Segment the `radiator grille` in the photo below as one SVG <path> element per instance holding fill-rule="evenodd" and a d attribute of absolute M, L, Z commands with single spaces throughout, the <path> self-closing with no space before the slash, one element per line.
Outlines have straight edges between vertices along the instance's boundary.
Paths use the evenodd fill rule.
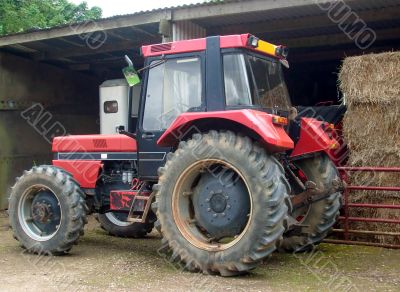
<path fill-rule="evenodd" d="M 104 139 L 93 139 L 93 144 L 95 148 L 103 148 L 101 149 L 107 148 L 107 141 Z"/>
<path fill-rule="evenodd" d="M 158 52 L 167 51 L 171 50 L 172 46 L 172 44 L 171 43 L 167 43 L 165 44 L 155 45 L 151 46 L 151 52 L 155 53 Z"/>

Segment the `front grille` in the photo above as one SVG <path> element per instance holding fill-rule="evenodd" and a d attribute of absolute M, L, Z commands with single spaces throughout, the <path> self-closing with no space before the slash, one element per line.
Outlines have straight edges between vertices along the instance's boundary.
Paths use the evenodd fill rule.
<path fill-rule="evenodd" d="M 155 45 L 151 46 L 151 52 L 155 53 L 164 51 L 168 51 L 171 50 L 172 46 L 172 44 L 171 43 L 167 43 L 165 44 Z"/>
<path fill-rule="evenodd" d="M 94 148 L 99 148 L 103 149 L 107 148 L 107 141 L 104 139 L 93 139 L 93 144 Z"/>

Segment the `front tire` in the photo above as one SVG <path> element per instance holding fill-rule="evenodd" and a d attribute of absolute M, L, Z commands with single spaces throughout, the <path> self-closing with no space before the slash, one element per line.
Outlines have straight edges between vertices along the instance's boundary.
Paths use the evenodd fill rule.
<path fill-rule="evenodd" d="M 128 214 L 108 212 L 104 214 L 98 214 L 97 219 L 99 222 L 102 229 L 109 233 L 109 235 L 120 237 L 140 238 L 145 237 L 149 233 L 150 233 L 153 228 L 154 224 L 152 223 L 140 223 L 128 222 L 126 219 Z"/>
<path fill-rule="evenodd" d="M 223 276 L 231 276 L 244 273 L 256 267 L 259 262 L 276 250 L 282 236 L 288 209 L 286 203 L 288 198 L 289 186 L 285 178 L 284 172 L 279 162 L 246 137 L 237 136 L 231 132 L 220 132 L 212 131 L 207 134 L 195 134 L 191 140 L 181 143 L 175 153 L 169 155 L 165 167 L 159 168 L 159 182 L 153 189 L 156 195 L 156 201 L 153 205 L 153 209 L 157 214 L 156 228 L 161 232 L 166 249 L 172 251 L 171 261 L 182 263 L 188 271 L 200 271 L 207 274 L 219 274 Z M 236 180 L 228 180 L 228 184 L 220 182 L 219 172 L 223 169 Z M 211 169 L 215 170 L 216 180 L 211 177 Z"/>
<path fill-rule="evenodd" d="M 85 195 L 80 188 L 76 181 L 66 172 L 58 168 L 51 166 L 39 166 L 27 171 L 20 177 L 12 188 L 11 195 L 9 199 L 9 217 L 14 236 L 20 243 L 22 247 L 33 253 L 53 255 L 59 255 L 68 252 L 83 234 L 83 229 L 87 221 L 86 215 L 87 209 L 85 202 Z"/>

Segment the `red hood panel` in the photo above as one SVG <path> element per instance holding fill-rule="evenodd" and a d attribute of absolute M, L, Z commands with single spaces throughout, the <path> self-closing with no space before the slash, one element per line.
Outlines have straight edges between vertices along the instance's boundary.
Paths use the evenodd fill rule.
<path fill-rule="evenodd" d="M 137 152 L 137 145 L 136 140 L 132 138 L 125 135 L 70 135 L 72 136 L 55 137 L 53 141 L 52 150 L 54 152 Z"/>

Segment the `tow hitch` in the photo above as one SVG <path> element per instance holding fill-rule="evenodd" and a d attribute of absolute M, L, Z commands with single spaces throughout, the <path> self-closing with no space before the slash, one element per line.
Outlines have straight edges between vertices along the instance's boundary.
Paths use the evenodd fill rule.
<path fill-rule="evenodd" d="M 332 194 L 339 191 L 343 190 L 344 187 L 342 181 L 338 178 L 333 180 L 330 188 L 318 188 L 316 183 L 312 181 L 307 181 L 304 185 L 306 190 L 296 195 L 291 196 L 291 200 L 293 208 L 294 209 L 298 208 L 305 205 L 306 206 L 323 199 Z"/>

